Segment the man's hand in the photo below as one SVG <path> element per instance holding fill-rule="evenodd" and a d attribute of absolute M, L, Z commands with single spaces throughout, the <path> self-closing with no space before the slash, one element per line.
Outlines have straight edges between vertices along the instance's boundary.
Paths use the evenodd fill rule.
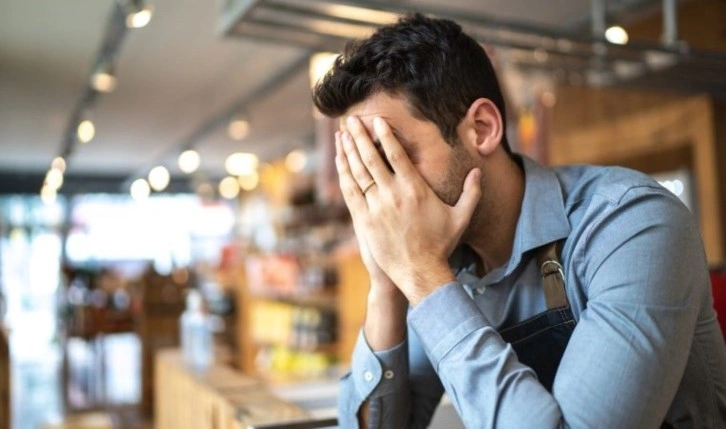
<path fill-rule="evenodd" d="M 394 292 L 400 293 L 385 272 L 379 267 L 370 251 L 364 232 L 364 228 L 361 217 L 353 216 L 352 219 L 354 231 L 358 242 L 362 260 L 369 274 L 371 281 L 371 287 L 375 289 L 381 289 L 381 292 L 395 293 Z M 344 156 L 342 144 L 342 132 L 336 132 L 335 137 L 336 153 L 336 157 Z M 350 202 L 344 192 L 343 196 L 350 211 Z M 342 189 L 344 183 L 342 180 L 340 184 Z M 343 178 L 342 174 L 339 178 Z"/>
<path fill-rule="evenodd" d="M 365 338 L 372 350 L 377 351 L 386 350 L 399 344 L 404 340 L 406 332 L 406 313 L 408 305 L 406 298 L 377 263 L 370 251 L 364 231 L 361 216 L 352 216 L 353 226 L 358 242 L 362 260 L 369 274 L 371 283 L 368 296 L 367 311 L 364 327 Z M 341 140 L 342 132 L 337 132 L 335 136 L 336 152 L 336 158 L 345 157 Z M 367 410 L 360 415 L 366 422 L 367 416 Z M 351 203 L 344 194 L 346 202 L 350 210 Z M 344 179 L 341 183 L 341 188 L 348 182 Z M 367 423 L 360 426 L 366 427 Z"/>
<path fill-rule="evenodd" d="M 413 306 L 443 284 L 453 280 L 453 275 L 448 265 L 448 258 L 467 226 L 480 196 L 479 180 L 480 172 L 477 168 L 471 170 L 465 179 L 463 192 L 455 206 L 449 206 L 439 199 L 414 167 L 388 125 L 380 118 L 373 118 L 374 129 L 393 171 L 390 171 L 376 149 L 367 131 L 358 118 L 350 117 L 347 122 L 348 131 L 339 136 L 338 149 L 336 160 L 341 189 L 352 216 L 357 236 L 364 241 L 376 263 L 403 293 Z"/>

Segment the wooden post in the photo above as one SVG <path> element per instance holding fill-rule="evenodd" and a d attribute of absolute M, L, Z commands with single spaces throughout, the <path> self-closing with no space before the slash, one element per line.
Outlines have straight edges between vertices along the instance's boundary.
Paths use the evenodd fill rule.
<path fill-rule="evenodd" d="M 11 373 L 10 360 L 9 345 L 7 332 L 4 328 L 0 327 L 0 429 L 10 429 L 11 427 L 11 379 Z"/>

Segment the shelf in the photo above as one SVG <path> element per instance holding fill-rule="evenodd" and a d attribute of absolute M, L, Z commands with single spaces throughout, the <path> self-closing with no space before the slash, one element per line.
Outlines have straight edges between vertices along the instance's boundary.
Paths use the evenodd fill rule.
<path fill-rule="evenodd" d="M 292 344 L 288 344 L 271 341 L 267 341 L 259 339 L 254 339 L 253 342 L 258 347 L 283 347 L 295 352 L 314 353 L 321 353 L 329 355 L 337 355 L 339 348 L 338 342 L 321 344 L 313 347 L 305 347 Z"/>
<path fill-rule="evenodd" d="M 254 291 L 255 292 L 250 292 L 249 297 L 254 300 L 271 301 L 291 304 L 299 306 L 307 306 L 320 308 L 328 310 L 336 310 L 338 299 L 336 294 L 328 292 L 324 293 L 318 293 L 307 295 L 298 293 L 292 294 L 277 293 Z"/>

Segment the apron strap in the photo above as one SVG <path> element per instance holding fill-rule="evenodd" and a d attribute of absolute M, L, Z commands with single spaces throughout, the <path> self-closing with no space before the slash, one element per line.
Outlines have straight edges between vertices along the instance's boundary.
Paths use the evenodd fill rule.
<path fill-rule="evenodd" d="M 562 241 L 557 241 L 544 246 L 537 250 L 537 259 L 543 281 L 543 285 L 546 305 L 548 310 L 560 308 L 569 306 L 566 294 L 563 269 L 559 257 L 561 249 Z"/>

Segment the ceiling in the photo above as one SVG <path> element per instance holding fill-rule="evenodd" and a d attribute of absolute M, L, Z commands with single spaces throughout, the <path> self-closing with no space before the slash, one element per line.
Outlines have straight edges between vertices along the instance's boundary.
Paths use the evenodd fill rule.
<path fill-rule="evenodd" d="M 201 153 L 202 169 L 212 176 L 224 175 L 224 159 L 234 151 L 254 152 L 263 160 L 277 159 L 293 149 L 310 144 L 314 130 L 311 108 L 305 48 L 244 37 L 224 37 L 219 30 L 224 3 L 198 0 L 153 0 L 154 14 L 149 26 L 126 32 L 116 61 L 117 87 L 113 93 L 100 95 L 90 114 L 96 125 L 96 137 L 91 143 L 76 146 L 68 162 L 67 174 L 87 178 L 110 176 L 127 179 L 140 175 L 156 164 L 164 164 L 177 176 L 176 157 L 182 145 L 192 144 Z M 60 150 L 71 113 L 78 102 L 101 44 L 106 24 L 117 0 L 2 0 L 0 4 L 0 175 L 43 175 Z M 591 4 L 586 0 L 410 0 L 402 2 L 412 7 L 449 8 L 460 12 L 485 13 L 496 18 L 529 22 L 566 30 L 586 28 Z M 218 119 L 233 105 L 243 103 L 251 122 L 251 133 L 243 142 L 230 140 Z M 609 4 L 623 7 L 643 1 L 611 0 Z M 275 78 L 285 70 L 289 71 L 283 80 Z M 274 87 L 260 89 L 274 81 Z"/>

